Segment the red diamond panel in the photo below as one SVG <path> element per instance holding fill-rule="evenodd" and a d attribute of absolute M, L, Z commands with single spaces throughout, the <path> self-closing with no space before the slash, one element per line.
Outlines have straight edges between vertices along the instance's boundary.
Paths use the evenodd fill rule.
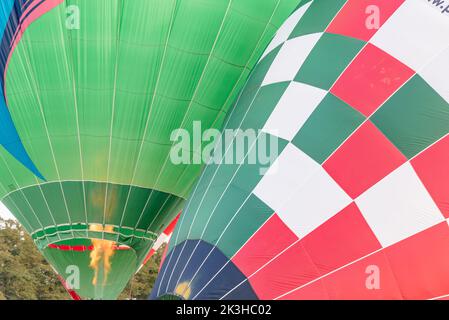
<path fill-rule="evenodd" d="M 449 135 L 431 147 L 427 149 L 411 161 L 411 163 L 422 182 L 445 217 L 445 218 L 449 218 Z"/>
<path fill-rule="evenodd" d="M 300 242 L 298 242 L 280 255 L 268 265 L 253 276 L 249 280 L 258 297 L 263 300 L 267 299 L 271 300 L 285 293 L 312 281 L 318 277 L 318 271 L 303 247 Z"/>
<path fill-rule="evenodd" d="M 414 71 L 396 59 L 372 44 L 368 44 L 344 72 L 331 89 L 332 93 L 359 111 L 366 116 L 369 116 L 377 109 L 409 79 L 414 75 Z"/>
<path fill-rule="evenodd" d="M 407 160 L 403 154 L 368 120 L 323 164 L 324 168 L 343 189 L 354 199 L 394 170 Z"/>
<path fill-rule="evenodd" d="M 404 0 L 378 0 L 374 1 L 370 0 L 349 0 L 336 17 L 326 31 L 330 33 L 334 33 L 356 38 L 361 40 L 368 41 L 390 17 L 404 2 Z"/>
<path fill-rule="evenodd" d="M 322 281 L 326 289 L 330 299 L 341 300 L 355 299 L 358 300 L 365 300 L 384 299 L 389 300 L 402 299 L 401 293 L 396 281 L 395 275 L 390 268 L 390 264 L 384 252 L 380 251 L 363 259 L 347 266 L 323 278 Z M 366 284 L 372 284 L 370 277 L 375 276 L 372 267 L 377 267 L 379 279 L 379 288 L 372 288 Z"/>
<path fill-rule="evenodd" d="M 385 251 L 402 293 L 404 299 L 429 299 L 448 294 L 449 280 L 447 273 L 449 269 L 449 257 L 448 253 L 449 243 L 449 228 L 447 222 L 443 222 L 435 226 L 402 241 L 392 246 L 385 249 Z"/>
<path fill-rule="evenodd" d="M 364 256 L 382 247 L 356 205 L 357 204 L 353 203 L 340 212 L 304 238 L 301 241 L 310 257 L 319 270 L 320 274 L 326 274 L 348 263 Z"/>
<path fill-rule="evenodd" d="M 277 214 L 274 214 L 240 250 L 234 257 L 232 260 L 235 265 L 247 276 L 249 276 L 273 258 L 283 250 L 296 241 L 298 238 L 284 223 Z"/>

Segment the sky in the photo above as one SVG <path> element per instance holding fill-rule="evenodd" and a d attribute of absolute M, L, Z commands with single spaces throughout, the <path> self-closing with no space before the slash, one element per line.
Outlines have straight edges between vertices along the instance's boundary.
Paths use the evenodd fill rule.
<path fill-rule="evenodd" d="M 0 202 L 0 217 L 6 219 L 15 219 L 8 209 L 4 206 L 4 204 Z"/>

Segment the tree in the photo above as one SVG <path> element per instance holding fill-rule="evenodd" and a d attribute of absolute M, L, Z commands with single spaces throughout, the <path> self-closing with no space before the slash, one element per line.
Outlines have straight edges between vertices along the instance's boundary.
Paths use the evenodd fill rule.
<path fill-rule="evenodd" d="M 131 299 L 142 300 L 147 298 L 154 284 L 158 274 L 160 264 L 165 245 L 163 245 L 153 256 L 141 270 L 136 274 L 132 278 L 125 289 L 119 297 L 119 299 L 124 300 Z"/>
<path fill-rule="evenodd" d="M 0 220 L 0 291 L 5 299 L 11 300 L 34 299 L 68 299 L 69 297 L 51 268 L 37 249 L 32 240 L 16 220 Z"/>

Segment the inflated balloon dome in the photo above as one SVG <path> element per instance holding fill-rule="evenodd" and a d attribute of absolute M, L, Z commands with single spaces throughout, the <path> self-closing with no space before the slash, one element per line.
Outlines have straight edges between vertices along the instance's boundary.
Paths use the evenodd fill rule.
<path fill-rule="evenodd" d="M 271 135 L 278 139 L 276 160 L 264 175 L 259 174 L 265 163 L 230 165 L 222 161 L 207 166 L 184 209 L 170 242 L 170 247 L 152 294 L 152 298 L 175 297 L 182 299 L 430 299 L 449 294 L 449 227 L 446 220 L 449 216 L 449 50 L 449 14 L 430 2 L 418 0 L 352 1 L 303 1 L 282 26 L 260 59 L 225 125 L 225 129 L 260 130 L 258 141 Z M 380 21 L 375 21 L 375 13 L 380 13 Z"/>

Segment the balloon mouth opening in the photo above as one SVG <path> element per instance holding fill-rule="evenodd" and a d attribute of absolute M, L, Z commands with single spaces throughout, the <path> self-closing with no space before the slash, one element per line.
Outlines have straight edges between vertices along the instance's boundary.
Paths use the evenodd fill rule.
<path fill-rule="evenodd" d="M 105 239 L 101 237 L 91 237 L 93 238 L 77 239 L 73 239 L 71 242 L 63 241 L 52 244 L 48 246 L 50 249 L 54 249 L 62 251 L 86 252 L 89 256 L 89 268 L 93 270 L 94 274 L 91 281 L 93 286 L 97 286 L 99 283 L 98 278 L 100 273 L 102 276 L 102 285 L 106 286 L 112 265 L 112 260 L 117 251 L 126 251 L 131 250 L 135 253 L 133 248 L 127 245 L 121 244 L 115 241 Z M 91 225 L 91 230 L 100 231 L 98 225 Z M 105 231 L 107 231 L 105 227 Z"/>
<path fill-rule="evenodd" d="M 86 251 L 88 247 L 92 245 L 92 239 L 106 240 L 115 242 L 117 247 L 124 248 L 131 248 L 138 253 L 140 247 L 139 242 L 153 242 L 157 239 L 158 235 L 151 231 L 124 226 L 120 226 L 111 224 L 91 223 L 76 223 L 72 224 L 68 224 L 45 227 L 36 231 L 30 235 L 40 250 L 44 250 L 48 247 L 53 248 L 63 248 L 67 245 L 71 245 L 77 249 L 84 249 L 80 251 Z"/>
<path fill-rule="evenodd" d="M 81 299 L 108 299 L 114 299 L 118 296 L 129 281 L 129 277 L 124 276 L 125 273 L 131 276 L 137 267 L 137 260 L 138 256 L 136 251 L 133 247 L 113 241 L 102 239 L 101 235 L 97 237 L 82 237 L 59 241 L 53 243 L 47 246 L 43 251 L 43 253 L 51 263 L 54 270 L 62 279 L 62 283 L 67 290 L 75 292 Z"/>
<path fill-rule="evenodd" d="M 105 241 L 114 243 L 113 248 L 115 250 L 131 250 L 135 252 L 133 248 L 125 244 L 120 243 L 115 241 L 104 239 L 100 236 L 100 237 L 79 238 L 75 238 L 71 239 L 75 242 L 80 241 L 90 241 L 90 243 L 80 244 L 68 244 L 69 241 L 65 240 L 61 240 L 48 245 L 48 248 L 53 249 L 57 249 L 63 251 L 78 251 L 76 252 L 85 251 L 92 251 L 94 248 L 93 241 Z"/>
<path fill-rule="evenodd" d="M 102 232 L 90 233 L 85 236 L 77 236 L 69 239 L 59 240 L 53 242 L 48 244 L 47 248 L 52 249 L 56 249 L 62 251 L 89 252 L 94 250 L 97 243 L 103 243 L 111 247 L 115 251 L 133 251 L 137 255 L 136 251 L 133 247 L 126 244 L 120 241 L 119 234 L 115 233 L 109 233 L 109 237 L 105 235 L 108 233 L 104 232 L 105 236 L 102 235 Z M 115 236 L 113 240 L 111 236 Z"/>

